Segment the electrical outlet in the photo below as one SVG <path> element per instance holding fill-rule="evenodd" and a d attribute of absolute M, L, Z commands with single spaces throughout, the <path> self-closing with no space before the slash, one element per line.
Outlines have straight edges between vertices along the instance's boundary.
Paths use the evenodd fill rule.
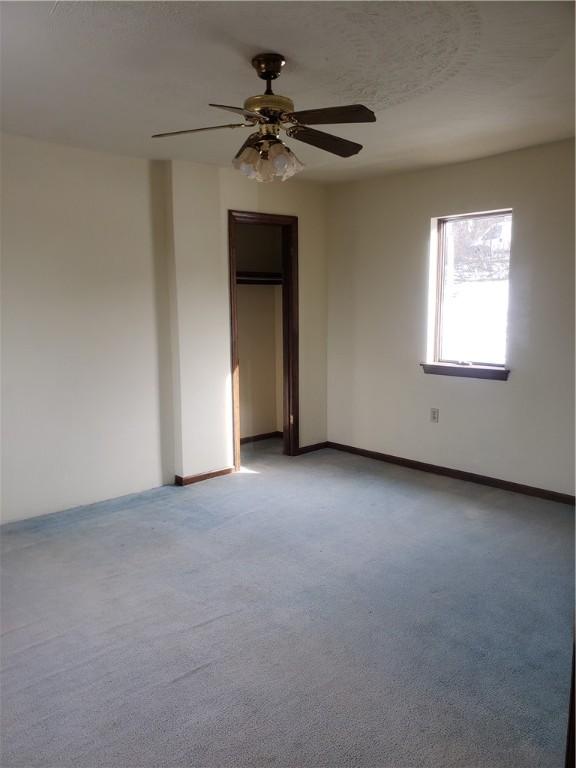
<path fill-rule="evenodd" d="M 438 423 L 439 421 L 439 409 L 437 408 L 431 408 L 430 413 L 430 421 L 434 423 Z"/>

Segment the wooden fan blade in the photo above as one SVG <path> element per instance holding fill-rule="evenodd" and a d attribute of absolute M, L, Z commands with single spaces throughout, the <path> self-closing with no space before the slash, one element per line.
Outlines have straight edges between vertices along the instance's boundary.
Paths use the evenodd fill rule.
<path fill-rule="evenodd" d="M 224 128 L 231 128 L 244 127 L 247 125 L 243 123 L 239 123 L 237 124 L 227 124 L 216 126 L 201 128 L 184 130 L 169 132 L 161 133 L 153 135 L 152 138 L 164 137 L 199 132 L 216 130 Z"/>
<path fill-rule="evenodd" d="M 230 106 L 217 104 L 209 104 L 209 106 L 221 109 L 242 115 L 248 118 L 261 120 L 262 119 L 261 115 L 257 112 L 250 111 L 239 107 Z"/>
<path fill-rule="evenodd" d="M 373 112 L 365 106 L 358 104 L 345 106 L 306 110 L 288 113 L 282 117 L 286 120 L 290 121 L 294 120 L 301 124 L 307 125 L 322 124 L 352 123 L 375 122 L 376 118 Z"/>
<path fill-rule="evenodd" d="M 337 155 L 341 157 L 348 157 L 358 153 L 362 149 L 362 145 L 350 141 L 339 137 L 304 126 L 297 125 L 287 129 L 287 133 L 290 137 Z"/>

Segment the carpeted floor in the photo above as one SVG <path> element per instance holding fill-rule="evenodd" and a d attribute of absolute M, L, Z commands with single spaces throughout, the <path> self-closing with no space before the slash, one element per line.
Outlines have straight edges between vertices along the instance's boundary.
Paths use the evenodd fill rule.
<path fill-rule="evenodd" d="M 243 460 L 250 471 L 184 488 L 169 487 L 3 527 L 2 687 L 3 768 L 219 768 L 272 766 L 286 768 L 562 768 L 568 700 L 573 602 L 573 508 L 327 450 L 290 459 L 281 455 L 278 440 L 243 447 Z"/>

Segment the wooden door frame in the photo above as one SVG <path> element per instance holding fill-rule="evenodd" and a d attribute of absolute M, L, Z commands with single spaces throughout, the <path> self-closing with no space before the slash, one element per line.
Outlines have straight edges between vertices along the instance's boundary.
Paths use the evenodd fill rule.
<path fill-rule="evenodd" d="M 282 229 L 282 269 L 283 371 L 283 431 L 284 453 L 293 456 L 299 453 L 299 398 L 298 375 L 299 330 L 298 311 L 298 217 L 292 216 L 233 210 L 228 210 L 229 271 L 230 297 L 233 440 L 234 467 L 237 471 L 240 467 L 240 424 L 237 302 L 236 263 L 236 238 L 238 224 L 267 224 L 280 225 Z"/>

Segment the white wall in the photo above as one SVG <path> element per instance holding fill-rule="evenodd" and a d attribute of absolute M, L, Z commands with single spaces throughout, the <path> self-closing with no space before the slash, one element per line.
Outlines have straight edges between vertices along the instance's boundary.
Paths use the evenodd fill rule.
<path fill-rule="evenodd" d="M 55 146 L 7 136 L 2 142 L 2 316 L 3 494 L 4 520 L 28 517 L 160 485 L 163 479 L 158 367 L 159 345 L 159 313 L 155 285 L 155 260 L 149 167 L 148 162 Z"/>
<path fill-rule="evenodd" d="M 452 166 L 331 187 L 329 198 L 330 241 L 328 353 L 328 435 L 332 441 L 562 492 L 573 493 L 574 359 L 574 245 L 573 142 L 566 141 Z M 503 382 L 425 375 L 418 364 L 425 359 L 429 237 L 431 217 L 512 207 L 513 233 L 508 341 L 509 381 Z M 440 408 L 440 424 L 429 423 L 430 407 Z"/>
<path fill-rule="evenodd" d="M 255 436 L 276 431 L 277 414 L 276 409 L 277 402 L 276 371 L 275 285 L 237 285 L 237 310 L 239 366 L 240 424 L 241 437 Z"/>

